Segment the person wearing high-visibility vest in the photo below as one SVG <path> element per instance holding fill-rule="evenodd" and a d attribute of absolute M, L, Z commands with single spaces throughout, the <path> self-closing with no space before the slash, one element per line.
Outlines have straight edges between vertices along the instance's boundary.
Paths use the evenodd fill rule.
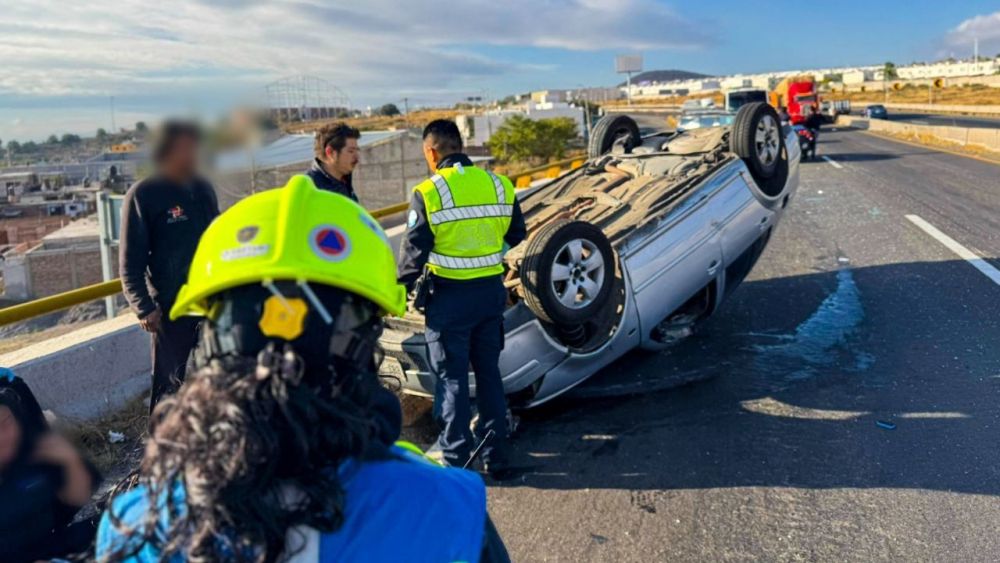
<path fill-rule="evenodd" d="M 385 314 L 403 314 L 407 295 L 397 282 L 393 252 L 383 228 L 360 205 L 341 195 L 317 189 L 307 176 L 294 176 L 284 188 L 250 195 L 219 216 L 204 234 L 170 316 L 195 315 L 207 317 L 194 359 L 195 367 L 176 396 L 165 398 L 153 413 L 149 440 L 134 489 L 114 496 L 98 530 L 96 553 L 98 561 L 139 562 L 227 561 L 352 562 L 509 562 L 509 556 L 487 514 L 485 485 L 477 473 L 432 464 L 410 448 L 386 444 L 375 398 L 383 389 L 371 369 Z"/>
<path fill-rule="evenodd" d="M 475 445 L 470 425 L 469 366 L 474 370 L 479 421 L 475 433 L 481 439 L 494 432 L 481 451 L 485 470 L 497 480 L 512 476 L 504 391 L 498 364 L 504 338 L 503 317 L 507 295 L 501 279 L 504 272 L 503 256 L 506 250 L 520 243 L 526 236 L 526 225 L 510 179 L 476 167 L 463 150 L 462 138 L 454 121 L 436 120 L 427 125 L 423 133 L 425 158 L 434 175 L 413 188 L 404 241 L 401 246 L 397 278 L 410 289 L 426 268 L 433 289 L 425 304 L 426 337 L 432 369 L 437 379 L 435 412 L 443 428 L 438 440 L 446 464 L 462 467 L 468 460 Z"/>

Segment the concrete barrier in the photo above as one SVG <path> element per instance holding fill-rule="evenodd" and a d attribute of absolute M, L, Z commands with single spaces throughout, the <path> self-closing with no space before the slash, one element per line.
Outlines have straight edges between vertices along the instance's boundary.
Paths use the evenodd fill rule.
<path fill-rule="evenodd" d="M 114 319 L 93 324 L 59 337 L 26 347 L 12 353 L 0 355 L 0 366 L 8 367 L 25 380 L 36 395 L 42 407 L 51 410 L 61 417 L 72 419 L 91 420 L 120 408 L 149 388 L 151 363 L 149 335 L 140 330 L 133 315 L 127 314 Z"/>
<path fill-rule="evenodd" d="M 1000 152 L 1000 129 L 974 128 L 966 128 L 946 126 L 932 126 L 875 119 L 870 119 L 848 116 L 839 116 L 836 122 L 837 126 L 845 126 L 878 132 L 897 134 L 907 134 L 919 136 L 929 136 L 963 146 L 974 145 L 992 151 Z"/>
<path fill-rule="evenodd" d="M 1000 105 L 967 105 L 945 104 L 928 104 L 906 103 L 889 102 L 882 105 L 891 110 L 897 110 L 912 111 L 931 114 L 938 113 L 992 116 L 1000 115 Z"/>

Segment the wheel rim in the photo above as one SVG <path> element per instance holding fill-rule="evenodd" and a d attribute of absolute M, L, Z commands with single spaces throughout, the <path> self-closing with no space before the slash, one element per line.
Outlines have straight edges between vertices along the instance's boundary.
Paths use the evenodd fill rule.
<path fill-rule="evenodd" d="M 755 144 L 756 154 L 760 162 L 768 167 L 772 166 L 777 159 L 779 151 L 779 132 L 777 124 L 771 115 L 764 115 L 758 122 L 755 134 Z"/>
<path fill-rule="evenodd" d="M 593 303 L 603 287 L 605 266 L 602 252 L 592 241 L 585 239 L 573 239 L 562 246 L 556 254 L 551 271 L 551 290 L 559 302 L 564 306 L 571 309 L 581 309 Z"/>

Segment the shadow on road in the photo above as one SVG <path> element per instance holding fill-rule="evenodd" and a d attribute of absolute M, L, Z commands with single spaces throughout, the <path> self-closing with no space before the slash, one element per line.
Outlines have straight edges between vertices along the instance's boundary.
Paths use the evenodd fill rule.
<path fill-rule="evenodd" d="M 964 261 L 888 265 L 746 282 L 726 305 L 691 337 L 664 354 L 632 353 L 591 379 L 578 393 L 525 413 L 516 443 L 530 472 L 508 485 L 561 489 L 597 488 L 674 489 L 760 486 L 814 488 L 917 488 L 997 495 L 1000 491 L 998 454 L 1000 387 L 1000 303 L 974 308 L 946 290 Z M 983 290 L 994 289 L 984 277 Z"/>

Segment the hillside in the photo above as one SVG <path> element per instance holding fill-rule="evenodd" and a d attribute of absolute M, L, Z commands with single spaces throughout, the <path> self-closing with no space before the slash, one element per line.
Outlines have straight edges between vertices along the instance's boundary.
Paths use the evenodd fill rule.
<path fill-rule="evenodd" d="M 688 71 L 672 69 L 674 70 L 655 70 L 642 72 L 632 77 L 632 83 L 637 84 L 644 82 L 665 82 L 677 80 L 686 80 L 710 77 L 707 75 Z M 622 87 L 626 85 L 624 81 L 617 86 Z"/>

